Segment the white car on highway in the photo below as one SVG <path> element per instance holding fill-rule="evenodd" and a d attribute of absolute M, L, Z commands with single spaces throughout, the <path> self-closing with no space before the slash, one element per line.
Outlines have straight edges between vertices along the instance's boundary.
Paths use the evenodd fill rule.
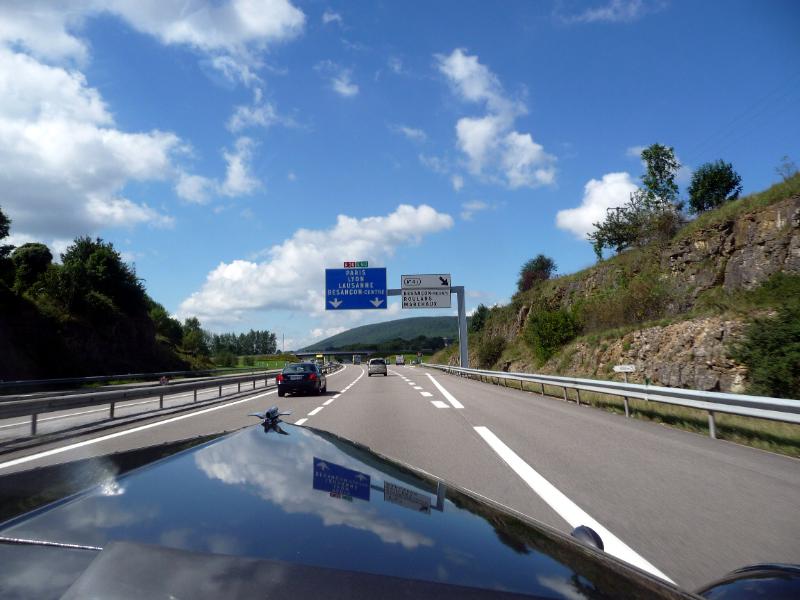
<path fill-rule="evenodd" d="M 385 359 L 381 358 L 375 358 L 369 360 L 368 367 L 368 376 L 372 376 L 374 374 L 381 374 L 387 377 L 388 373 L 387 366 Z"/>

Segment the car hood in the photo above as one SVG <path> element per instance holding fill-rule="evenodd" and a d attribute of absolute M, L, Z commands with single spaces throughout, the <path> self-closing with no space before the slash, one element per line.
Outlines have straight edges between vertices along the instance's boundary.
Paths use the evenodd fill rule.
<path fill-rule="evenodd" d="M 281 432 L 253 426 L 117 477 L 80 494 L 4 523 L 0 528 L 0 536 L 81 546 L 85 548 L 60 548 L 26 544 L 0 544 L 0 588 L 5 587 L 3 597 L 61 595 L 107 549 L 122 542 L 208 554 L 241 557 L 488 590 L 501 590 L 544 597 L 587 598 L 618 597 L 685 597 L 679 590 L 544 526 L 409 467 L 377 455 L 366 448 L 324 432 L 283 424 Z"/>

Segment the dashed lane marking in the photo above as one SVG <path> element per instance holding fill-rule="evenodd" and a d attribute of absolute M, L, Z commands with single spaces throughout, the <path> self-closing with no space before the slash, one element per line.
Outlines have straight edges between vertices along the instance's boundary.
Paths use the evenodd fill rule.
<path fill-rule="evenodd" d="M 431 401 L 431 403 L 437 408 L 449 408 L 448 404 L 442 401 L 438 400 Z"/>
<path fill-rule="evenodd" d="M 465 407 L 451 394 L 433 377 L 429 374 L 426 374 L 437 388 L 442 394 L 450 403 L 454 408 L 458 409 L 462 409 Z"/>
<path fill-rule="evenodd" d="M 432 397 L 433 395 L 432 393 L 425 391 L 420 392 L 420 394 L 424 397 Z"/>
<path fill-rule="evenodd" d="M 316 408 L 310 412 L 308 414 L 309 417 L 318 414 L 324 408 L 321 406 Z"/>

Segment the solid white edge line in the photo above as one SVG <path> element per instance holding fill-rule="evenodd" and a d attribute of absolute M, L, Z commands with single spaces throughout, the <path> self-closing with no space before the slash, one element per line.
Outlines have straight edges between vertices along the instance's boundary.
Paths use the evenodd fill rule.
<path fill-rule="evenodd" d="M 674 584 L 672 580 L 622 541 L 577 505 L 529 465 L 491 431 L 485 426 L 475 426 L 475 430 L 486 442 L 525 482 L 528 486 L 573 528 L 585 525 L 595 530 L 602 538 L 606 552 L 643 570 Z"/>
<path fill-rule="evenodd" d="M 309 412 L 307 416 L 313 416 L 319 413 L 325 407 L 320 406 Z"/>
<path fill-rule="evenodd" d="M 232 402 L 208 408 L 148 424 L 109 434 L 95 438 L 48 450 L 2 463 L 0 463 L 0 469 L 2 469 L 71 450 L 100 442 L 134 433 L 199 415 L 204 414 L 246 402 L 268 395 L 275 394 L 277 390 L 271 391 Z"/>
<path fill-rule="evenodd" d="M 448 404 L 440 400 L 435 400 L 430 402 L 437 408 L 449 408 Z"/>
<path fill-rule="evenodd" d="M 332 398 L 323 403 L 323 406 L 326 406 L 333 402 L 335 398 Z"/>
<path fill-rule="evenodd" d="M 339 393 L 335 395 L 334 394 L 333 399 L 339 398 L 337 397 L 340 397 L 341 393 Z"/>
<path fill-rule="evenodd" d="M 432 397 L 433 395 L 432 393 L 425 391 L 420 392 L 420 394 L 424 397 Z"/>
<path fill-rule="evenodd" d="M 302 418 L 295 422 L 294 425 L 299 425 L 297 426 L 304 424 L 307 420 L 307 418 Z"/>
<path fill-rule="evenodd" d="M 462 404 L 451 394 L 433 377 L 429 374 L 426 374 L 437 388 L 442 394 L 450 403 L 454 408 L 459 409 L 463 409 L 464 405 Z"/>

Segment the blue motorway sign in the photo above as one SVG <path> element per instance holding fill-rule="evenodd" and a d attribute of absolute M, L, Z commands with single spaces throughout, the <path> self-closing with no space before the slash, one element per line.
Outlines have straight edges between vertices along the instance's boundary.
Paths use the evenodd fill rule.
<path fill-rule="evenodd" d="M 366 474 L 347 468 L 337 464 L 314 457 L 313 484 L 313 489 L 324 491 L 347 498 L 357 498 L 368 501 L 370 500 L 370 476 Z"/>
<path fill-rule="evenodd" d="M 326 310 L 369 309 L 387 309 L 386 268 L 343 268 L 341 269 L 326 269 L 326 283 L 325 306 Z"/>

